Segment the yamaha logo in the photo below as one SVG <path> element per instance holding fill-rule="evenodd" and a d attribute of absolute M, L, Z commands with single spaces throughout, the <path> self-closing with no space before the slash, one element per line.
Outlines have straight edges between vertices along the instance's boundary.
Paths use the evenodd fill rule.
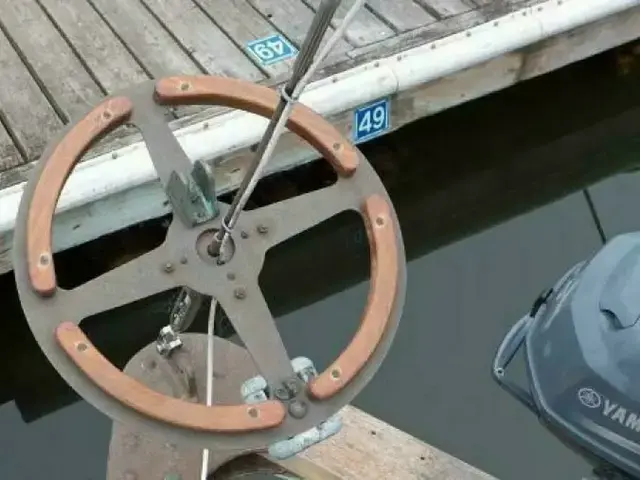
<path fill-rule="evenodd" d="M 593 409 L 599 408 L 602 404 L 602 398 L 600 394 L 591 388 L 584 387 L 586 388 L 580 388 L 578 392 L 578 398 L 581 403 L 586 407 Z"/>
<path fill-rule="evenodd" d="M 615 422 L 624 427 L 635 432 L 640 433 L 640 412 L 614 401 L 590 387 L 583 387 L 577 390 L 577 397 L 580 403 L 585 407 L 598 413 L 609 420 Z"/>

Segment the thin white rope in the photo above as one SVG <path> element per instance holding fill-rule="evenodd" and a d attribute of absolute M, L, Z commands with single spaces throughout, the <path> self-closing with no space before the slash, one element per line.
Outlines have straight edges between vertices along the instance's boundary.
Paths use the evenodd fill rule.
<path fill-rule="evenodd" d="M 364 6 L 366 0 L 356 0 L 345 16 L 342 22 L 324 46 L 316 56 L 312 64 L 297 85 L 291 97 L 291 101 L 288 102 L 270 140 L 264 153 L 263 158 L 269 159 L 272 155 L 278 140 L 284 130 L 292 110 L 296 102 L 314 74 L 338 41 L 342 38 L 348 26 L 360 9 Z M 206 403 L 209 407 L 212 401 L 213 365 L 214 324 L 215 312 L 215 300 L 212 298 L 212 305 L 210 311 L 208 329 L 207 333 L 208 337 L 207 364 L 207 384 Z M 202 459 L 201 480 L 207 480 L 207 476 L 209 459 L 209 450 L 204 448 Z M 258 179 L 260 176 L 260 172 L 256 172 Z"/>
<path fill-rule="evenodd" d="M 214 351 L 215 329 L 215 315 L 217 303 L 215 299 L 212 297 L 209 315 L 207 330 L 207 364 L 206 369 L 207 373 L 206 394 L 206 406 L 212 406 L 213 388 L 213 365 Z M 207 480 L 209 463 L 209 449 L 203 449 L 201 475 L 201 480 Z"/>
<path fill-rule="evenodd" d="M 302 78 L 293 94 L 293 99 L 297 100 L 311 78 L 332 49 L 345 33 L 348 26 L 358 12 L 364 5 L 367 0 L 356 0 L 345 16 L 342 22 L 328 41 L 316 56 L 313 62 L 307 71 L 307 72 Z"/>
<path fill-rule="evenodd" d="M 288 101 L 268 143 L 262 156 L 259 165 L 254 174 L 254 184 L 248 188 L 253 188 L 262 175 L 262 171 L 268 163 L 273 154 L 278 141 L 284 130 L 293 109 L 302 92 L 325 58 L 344 34 L 349 24 L 353 19 L 360 8 L 364 5 L 366 0 L 356 0 L 339 26 L 324 46 L 316 56 L 313 62 L 305 74 L 298 83 L 294 91 L 291 96 L 291 101 Z"/>

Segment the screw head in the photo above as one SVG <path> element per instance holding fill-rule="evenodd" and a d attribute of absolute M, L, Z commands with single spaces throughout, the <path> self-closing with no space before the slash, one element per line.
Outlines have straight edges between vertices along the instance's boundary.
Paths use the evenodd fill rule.
<path fill-rule="evenodd" d="M 290 397 L 289 393 L 286 388 L 282 387 L 279 387 L 275 389 L 274 393 L 275 397 L 279 399 L 280 400 L 286 400 Z"/>
<path fill-rule="evenodd" d="M 298 382 L 295 380 L 287 380 L 286 382 L 285 380 L 285 385 L 289 392 L 294 396 L 298 394 L 300 390 L 299 387 Z"/>
<path fill-rule="evenodd" d="M 51 255 L 48 253 L 50 252 L 42 252 L 39 258 L 39 264 L 42 266 L 47 266 L 49 265 L 51 260 Z"/>
<path fill-rule="evenodd" d="M 165 273 L 171 273 L 173 272 L 175 267 L 174 267 L 173 263 L 169 262 L 168 262 L 162 266 Z"/>
<path fill-rule="evenodd" d="M 154 370 L 157 366 L 157 364 L 155 360 L 153 359 L 148 359 L 148 360 L 143 361 L 141 365 L 144 370 Z"/>
<path fill-rule="evenodd" d="M 234 294 L 235 298 L 241 300 L 246 298 L 246 291 L 244 288 L 240 287 L 234 290 Z"/>
<path fill-rule="evenodd" d="M 260 224 L 259 226 L 258 224 L 257 230 L 259 234 L 263 235 L 267 234 L 269 230 L 268 227 L 262 224 Z"/>
<path fill-rule="evenodd" d="M 249 234 L 245 231 L 242 231 L 241 233 L 241 237 L 242 239 L 246 239 L 249 238 Z"/>
<path fill-rule="evenodd" d="M 298 400 L 293 400 L 289 405 L 288 410 L 291 416 L 297 419 L 303 418 L 306 414 L 308 410 L 306 403 Z"/>

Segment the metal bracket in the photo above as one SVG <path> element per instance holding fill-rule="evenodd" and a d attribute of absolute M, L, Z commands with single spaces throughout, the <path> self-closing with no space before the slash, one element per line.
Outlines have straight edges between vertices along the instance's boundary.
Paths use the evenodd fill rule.
<path fill-rule="evenodd" d="M 171 174 L 166 189 L 166 193 L 170 200 L 174 212 L 186 226 L 192 227 L 215 218 L 219 213 L 215 189 L 215 181 L 211 168 L 203 162 L 196 161 L 188 178 L 174 170 Z"/>
<path fill-rule="evenodd" d="M 176 171 L 172 171 L 167 187 L 167 194 L 173 207 L 174 212 L 186 226 L 192 227 L 215 218 L 219 213 L 215 187 L 215 179 L 211 168 L 203 162 L 197 160 L 194 164 L 188 179 Z M 181 290 L 172 310 L 169 324 L 161 329 L 158 337 L 156 347 L 159 354 L 168 357 L 174 351 L 182 346 L 179 334 L 187 330 L 192 323 L 203 301 L 203 296 L 194 290 L 185 287 Z"/>
<path fill-rule="evenodd" d="M 175 350 L 183 346 L 179 334 L 187 330 L 193 322 L 198 311 L 203 301 L 203 296 L 198 292 L 187 287 L 182 288 L 174 305 L 170 317 L 170 323 L 161 329 L 158 337 L 156 346 L 158 353 L 166 357 L 170 355 Z"/>
<path fill-rule="evenodd" d="M 268 456 L 278 460 L 285 460 L 292 457 L 338 433 L 342 427 L 342 419 L 336 414 L 311 429 L 268 446 Z M 263 376 L 256 376 L 244 382 L 241 389 L 243 400 L 248 404 L 258 403 L 268 400 L 268 385 Z M 306 384 L 318 374 L 312 361 L 304 357 L 297 357 L 290 362 L 298 378 Z M 291 407 L 296 403 L 295 399 L 289 406 L 290 414 L 295 414 Z M 282 387 L 283 391 L 290 392 L 290 388 Z M 277 388 L 274 396 L 279 397 Z"/>

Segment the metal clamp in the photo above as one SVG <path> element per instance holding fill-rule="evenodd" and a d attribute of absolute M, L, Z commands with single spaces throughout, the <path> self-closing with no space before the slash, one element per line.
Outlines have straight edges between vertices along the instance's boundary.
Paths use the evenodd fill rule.
<path fill-rule="evenodd" d="M 166 189 L 166 193 L 172 205 L 174 211 L 186 226 L 192 227 L 215 218 L 219 212 L 216 198 L 215 185 L 213 174 L 209 166 L 202 162 L 196 161 L 188 177 L 175 171 L 171 173 Z"/>
<path fill-rule="evenodd" d="M 268 455 L 274 459 L 283 460 L 290 458 L 302 452 L 310 447 L 327 439 L 339 432 L 342 427 L 342 421 L 338 413 L 330 417 L 319 425 L 299 434 L 281 441 L 276 442 L 268 446 Z M 241 389 L 242 396 L 246 404 L 253 404 L 268 401 L 268 385 L 263 376 L 256 376 L 244 382 Z M 297 357 L 290 362 L 298 378 L 308 384 L 317 374 L 314 364 L 310 359 L 303 357 Z"/>
<path fill-rule="evenodd" d="M 167 325 L 160 330 L 156 344 L 157 352 L 161 355 L 165 357 L 169 356 L 174 351 L 182 346 L 182 342 L 178 334 L 174 331 L 170 325 Z"/>
<path fill-rule="evenodd" d="M 215 186 L 215 180 L 211 168 L 203 162 L 196 161 L 188 178 L 175 171 L 171 173 L 166 192 L 174 211 L 185 225 L 192 227 L 215 218 L 219 214 Z M 156 346 L 158 353 L 167 357 L 174 351 L 182 346 L 179 334 L 187 330 L 192 323 L 202 303 L 202 295 L 194 290 L 185 287 L 180 292 L 171 312 L 169 324 L 160 330 Z"/>
<path fill-rule="evenodd" d="M 187 330 L 191 325 L 203 301 L 203 296 L 196 291 L 186 287 L 182 288 L 174 305 L 170 317 L 170 323 L 161 329 L 157 341 L 156 346 L 158 353 L 166 357 L 170 355 L 174 351 L 182 346 L 179 334 Z"/>

